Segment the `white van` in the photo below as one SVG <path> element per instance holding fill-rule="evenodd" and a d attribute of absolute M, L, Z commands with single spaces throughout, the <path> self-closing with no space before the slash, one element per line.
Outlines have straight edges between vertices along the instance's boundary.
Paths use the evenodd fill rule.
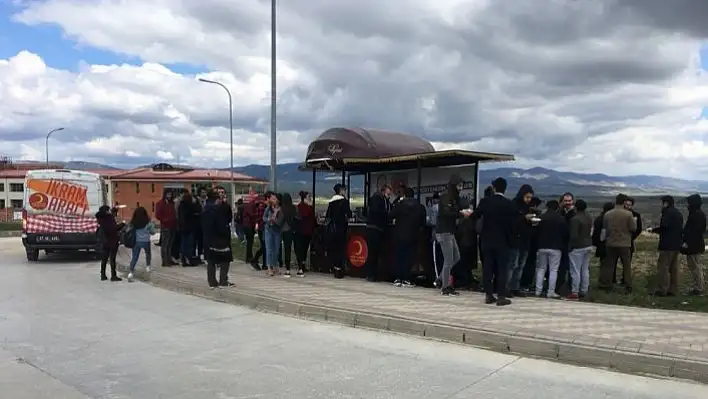
<path fill-rule="evenodd" d="M 98 250 L 96 211 L 107 202 L 107 195 L 103 178 L 98 174 L 84 171 L 55 169 L 51 170 L 32 170 L 27 172 L 25 180 L 24 203 L 22 218 L 22 239 L 26 252 L 28 261 L 38 261 L 40 249 L 48 252 L 70 250 Z"/>

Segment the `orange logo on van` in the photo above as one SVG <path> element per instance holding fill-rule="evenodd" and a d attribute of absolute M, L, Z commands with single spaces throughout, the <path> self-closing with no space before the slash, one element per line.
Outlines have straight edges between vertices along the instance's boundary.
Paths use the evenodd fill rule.
<path fill-rule="evenodd" d="M 28 188 L 36 192 L 28 198 L 28 203 L 33 209 L 40 210 L 46 210 L 54 213 L 78 215 L 83 216 L 89 209 L 89 205 L 87 195 L 88 187 L 59 180 L 51 179 L 49 180 L 28 180 Z"/>

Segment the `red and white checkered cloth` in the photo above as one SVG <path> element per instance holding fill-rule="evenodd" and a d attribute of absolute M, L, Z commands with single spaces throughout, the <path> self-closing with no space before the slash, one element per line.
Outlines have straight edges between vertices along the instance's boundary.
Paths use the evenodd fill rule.
<path fill-rule="evenodd" d="M 41 214 L 37 215 L 27 215 L 26 233 L 95 233 L 98 227 L 97 220 L 93 217 L 77 217 L 58 215 Z"/>

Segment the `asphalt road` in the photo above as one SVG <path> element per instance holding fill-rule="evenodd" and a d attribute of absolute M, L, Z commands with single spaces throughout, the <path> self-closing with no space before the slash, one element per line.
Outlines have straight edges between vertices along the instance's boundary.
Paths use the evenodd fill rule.
<path fill-rule="evenodd" d="M 53 257 L 34 264 L 26 264 L 18 239 L 0 239 L 0 397 L 9 399 L 154 398 L 186 399 L 277 398 L 463 398 L 480 397 L 525 399 L 567 397 L 578 399 L 618 398 L 708 399 L 708 386 L 627 375 L 493 353 L 462 346 L 271 315 L 154 288 L 142 283 L 112 283 L 99 281 L 97 262 L 84 257 Z"/>

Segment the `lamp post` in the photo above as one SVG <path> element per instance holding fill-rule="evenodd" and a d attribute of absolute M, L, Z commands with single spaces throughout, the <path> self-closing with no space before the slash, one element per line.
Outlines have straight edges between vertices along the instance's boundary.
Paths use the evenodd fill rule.
<path fill-rule="evenodd" d="M 63 129 L 65 128 L 61 127 L 60 128 L 56 128 L 49 131 L 46 136 L 45 149 L 46 161 L 47 167 L 49 164 L 49 140 L 51 135 L 55 132 L 65 130 Z"/>
<path fill-rule="evenodd" d="M 277 134 L 276 131 L 276 80 L 277 82 L 276 75 L 276 0 L 271 0 L 271 152 L 270 181 L 272 191 L 277 191 L 276 170 L 277 166 L 276 145 Z"/>
<path fill-rule="evenodd" d="M 229 104 L 229 119 L 230 141 L 230 171 L 231 191 L 230 189 L 232 195 L 231 200 L 232 204 L 235 194 L 235 189 L 234 174 L 233 170 L 234 166 L 234 160 L 233 156 L 234 148 L 233 125 L 233 113 L 232 96 L 228 88 L 223 84 L 219 82 L 211 80 L 201 78 L 198 80 L 204 83 L 214 84 L 219 86 L 223 88 L 226 92 L 228 96 Z"/>

